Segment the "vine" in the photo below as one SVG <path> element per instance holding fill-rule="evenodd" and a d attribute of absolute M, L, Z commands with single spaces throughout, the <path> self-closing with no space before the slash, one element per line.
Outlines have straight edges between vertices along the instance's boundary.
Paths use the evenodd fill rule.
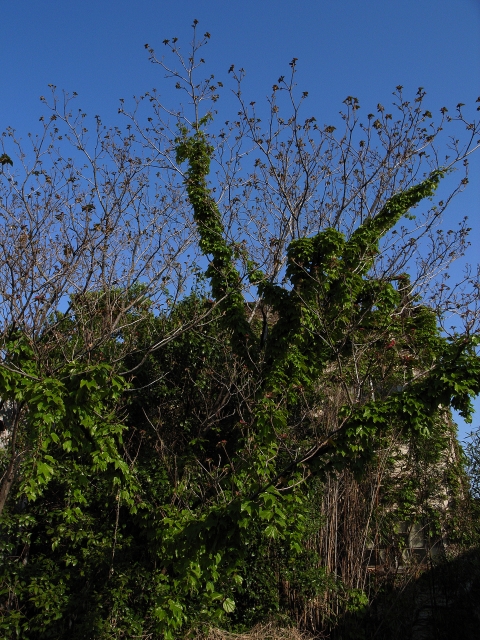
<path fill-rule="evenodd" d="M 426 198 L 432 197 L 445 171 L 436 169 L 421 183 L 390 197 L 376 217 L 367 219 L 347 240 L 339 231 L 328 229 L 312 237 L 293 240 L 287 248 L 286 288 L 271 282 L 249 261 L 248 279 L 256 284 L 262 304 L 268 305 L 276 312 L 278 319 L 271 331 L 266 346 L 266 367 L 262 373 L 262 391 L 255 410 L 256 435 L 263 444 L 271 448 L 270 455 L 276 452 L 276 434 L 287 427 L 289 406 L 295 404 L 299 389 L 312 389 L 322 372 L 339 358 L 349 354 L 349 341 L 344 338 L 352 325 L 366 330 L 383 318 L 384 323 L 401 301 L 400 293 L 391 283 L 372 280 L 368 275 L 378 254 L 380 240 L 410 209 Z M 291 468 L 328 452 L 333 465 L 343 464 L 361 452 L 370 456 L 373 435 L 395 420 L 411 431 L 426 436 L 440 406 L 457 408 L 468 420 L 471 412 L 470 397 L 480 392 L 480 361 L 475 351 L 476 337 L 449 341 L 440 338 L 431 313 L 418 311 L 410 323 L 412 331 L 418 330 L 426 321 L 432 331 L 436 363 L 421 380 L 412 382 L 382 401 L 373 401 L 355 408 L 346 405 L 342 410 L 342 425 L 335 437 L 299 458 Z M 200 247 L 205 256 L 213 256 L 206 274 L 210 280 L 212 293 L 222 312 L 223 327 L 232 334 L 232 346 L 238 357 L 251 367 L 255 336 L 247 320 L 241 277 L 235 265 L 233 249 L 227 243 L 219 209 L 212 196 L 207 181 L 213 149 L 200 127 L 189 136 L 187 128 L 182 128 L 177 147 L 177 162 L 187 161 L 186 186 L 200 236 Z M 329 342 L 322 338 L 322 329 L 329 324 Z"/>

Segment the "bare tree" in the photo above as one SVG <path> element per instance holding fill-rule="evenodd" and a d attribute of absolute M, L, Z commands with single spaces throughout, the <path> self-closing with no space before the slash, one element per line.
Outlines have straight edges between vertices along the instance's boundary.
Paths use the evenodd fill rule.
<path fill-rule="evenodd" d="M 5 162 L 1 176 L 0 273 L 2 332 L 4 338 L 20 328 L 29 338 L 40 356 L 47 358 L 54 345 L 61 347 L 65 360 L 85 357 L 114 336 L 120 336 L 125 326 L 139 320 L 139 310 L 147 299 L 150 310 L 165 312 L 182 295 L 195 262 L 194 232 L 182 188 L 176 181 L 176 176 L 158 165 L 158 158 L 148 158 L 139 154 L 138 144 L 130 131 L 107 130 L 97 116 L 93 133 L 85 127 L 86 115 L 82 110 L 72 115 L 72 97 L 66 95 L 59 101 L 52 86 L 52 102 L 44 101 L 51 113 L 40 134 L 24 143 L 9 129 L 1 142 L 13 159 L 13 169 Z M 60 326 L 68 316 L 75 316 L 75 336 L 69 335 Z M 125 350 L 119 349 L 117 356 L 121 357 Z"/>

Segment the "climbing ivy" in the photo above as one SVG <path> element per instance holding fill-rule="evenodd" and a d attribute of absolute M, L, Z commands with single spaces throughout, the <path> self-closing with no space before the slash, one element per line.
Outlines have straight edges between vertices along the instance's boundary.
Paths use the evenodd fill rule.
<path fill-rule="evenodd" d="M 376 216 L 368 219 L 347 239 L 338 230 L 328 229 L 312 237 L 293 240 L 287 248 L 286 287 L 270 282 L 248 259 L 250 283 L 256 283 L 261 303 L 271 307 L 278 318 L 270 334 L 266 348 L 266 367 L 262 371 L 262 389 L 255 412 L 256 433 L 264 443 L 274 447 L 277 432 L 287 426 L 289 405 L 295 402 L 299 388 L 312 389 L 325 369 L 340 357 L 348 354 L 349 342 L 345 339 L 350 327 L 366 329 L 390 316 L 402 299 L 392 282 L 373 281 L 369 274 L 379 250 L 380 239 L 413 207 L 434 193 L 445 171 L 435 170 L 421 183 L 391 197 Z M 393 420 L 404 423 L 406 428 L 426 434 L 440 406 L 457 408 L 467 420 L 472 412 L 469 398 L 480 392 L 479 361 L 475 349 L 478 340 L 474 337 L 447 341 L 439 337 L 432 315 L 426 309 L 418 311 L 410 329 L 416 330 L 426 319 L 435 342 L 435 365 L 421 381 L 411 383 L 381 402 L 372 402 L 353 410 L 347 406 L 343 407 L 344 426 L 331 446 L 343 456 L 365 449 L 369 437 Z M 220 213 L 208 187 L 207 179 L 213 149 L 208 143 L 205 133 L 197 127 L 191 135 L 183 127 L 177 142 L 177 161 L 189 163 L 185 182 L 200 236 L 200 247 L 206 256 L 213 256 L 206 274 L 210 279 L 212 293 L 221 306 L 223 327 L 232 334 L 232 349 L 250 367 L 258 351 L 247 317 L 247 306 L 242 294 L 242 282 L 234 260 L 234 254 L 226 239 Z M 329 328 L 328 344 L 321 336 L 327 324 Z"/>

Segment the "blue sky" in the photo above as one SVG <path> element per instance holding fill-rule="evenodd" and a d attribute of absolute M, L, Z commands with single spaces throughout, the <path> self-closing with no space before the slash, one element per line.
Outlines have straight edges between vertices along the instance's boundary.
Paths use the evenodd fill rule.
<path fill-rule="evenodd" d="M 61 89 L 79 92 L 79 104 L 91 115 L 100 114 L 105 123 L 115 121 L 119 98 L 129 99 L 155 87 L 168 97 L 171 90 L 156 67 L 149 65 L 143 44 L 148 43 L 162 53 L 162 39 L 176 36 L 183 42 L 189 42 L 193 18 L 200 20 L 200 28 L 213 34 L 205 55 L 209 67 L 218 79 L 226 81 L 228 66 L 245 67 L 247 74 L 246 91 L 258 102 L 266 95 L 277 78 L 288 70 L 288 62 L 294 57 L 298 58 L 298 81 L 300 90 L 309 90 L 309 109 L 321 121 L 328 122 L 337 114 L 346 95 L 358 96 L 362 107 L 373 109 L 378 102 L 387 103 L 396 85 L 401 84 L 412 95 L 420 85 L 427 89 L 426 105 L 434 113 L 443 106 L 453 109 L 458 102 L 466 103 L 473 114 L 475 100 L 480 94 L 480 0 L 299 0 L 295 2 L 284 0 L 178 0 L 174 1 L 148 0 L 84 0 L 78 3 L 67 0 L 18 0 L 2 4 L 0 11 L 0 79 L 1 93 L 0 130 L 12 125 L 22 136 L 35 129 L 42 111 L 39 99 L 51 82 Z M 469 215 L 472 227 L 472 245 L 480 246 L 480 158 L 473 162 L 470 187 L 456 200 L 450 216 Z M 460 424 L 461 436 L 470 428 Z M 470 259 L 476 261 L 474 251 Z"/>

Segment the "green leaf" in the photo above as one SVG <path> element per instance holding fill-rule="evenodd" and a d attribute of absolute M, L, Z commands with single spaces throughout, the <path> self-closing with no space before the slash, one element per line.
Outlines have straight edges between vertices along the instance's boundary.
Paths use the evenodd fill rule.
<path fill-rule="evenodd" d="M 277 528 L 273 525 L 270 525 L 266 527 L 265 531 L 265 535 L 270 538 L 274 538 L 278 537 L 278 532 Z"/>
<path fill-rule="evenodd" d="M 235 604 L 234 600 L 230 598 L 226 598 L 223 603 L 223 609 L 228 613 L 232 613 L 235 609 Z"/>

